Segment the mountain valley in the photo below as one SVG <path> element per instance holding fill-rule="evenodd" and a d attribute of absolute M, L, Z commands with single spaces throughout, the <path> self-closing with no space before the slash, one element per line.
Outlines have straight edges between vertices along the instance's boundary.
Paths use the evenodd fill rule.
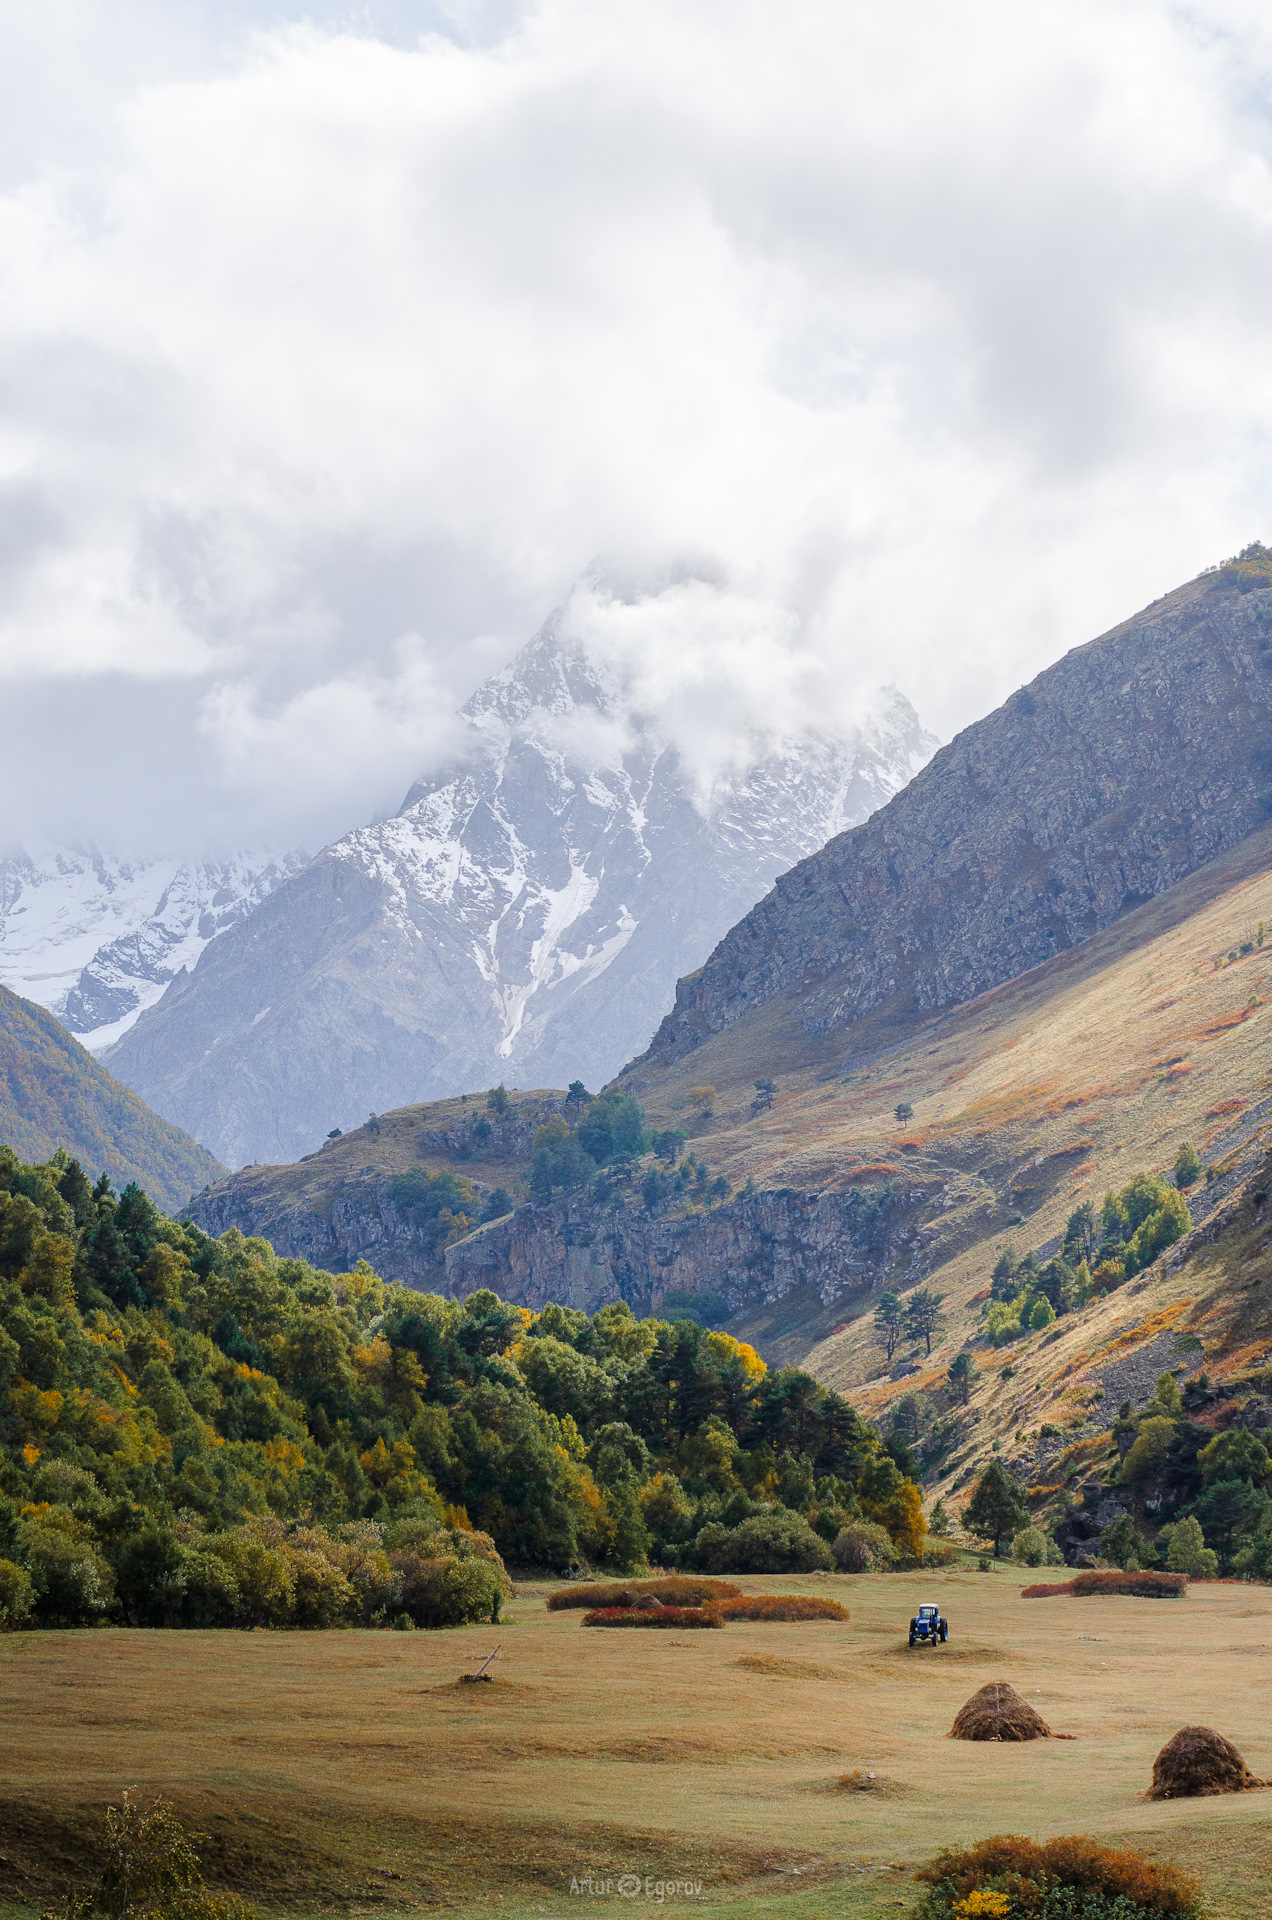
<path fill-rule="evenodd" d="M 999 1357 L 983 1332 L 992 1269 L 1007 1246 L 1045 1262 L 1059 1250 L 1070 1213 L 1145 1172 L 1168 1177 L 1181 1143 L 1191 1142 L 1211 1171 L 1187 1196 L 1198 1232 L 1234 1200 L 1261 1161 L 1272 1100 L 1272 830 L 1259 797 L 1271 680 L 1263 661 L 1262 592 L 1209 575 L 1061 665 L 1071 674 L 1092 657 L 1102 686 L 1114 660 L 1118 689 L 1150 677 L 1155 711 L 1168 714 L 1168 750 L 1145 723 L 1133 758 L 1122 713 L 1109 720 L 1107 765 L 1089 736 L 1106 724 L 1094 705 L 1075 771 L 1059 748 L 999 787 L 987 835 L 1015 853 L 996 870 L 1007 957 L 983 943 L 974 914 L 957 936 L 920 934 L 918 962 L 853 1019 L 845 1011 L 852 977 L 836 951 L 821 973 L 814 939 L 798 983 L 775 985 L 755 932 L 794 899 L 795 937 L 772 937 L 772 950 L 794 948 L 820 893 L 834 901 L 851 843 L 877 844 L 922 788 L 957 779 L 978 747 L 973 728 L 874 821 L 804 863 L 687 983 L 655 1045 L 612 1084 L 641 1105 L 651 1137 L 683 1135 L 672 1155 L 609 1168 L 597 1189 L 529 1194 L 536 1128 L 569 1115 L 564 1092 L 512 1093 L 510 1115 L 481 1142 L 484 1096 L 402 1109 L 337 1140 L 294 1168 L 250 1168 L 198 1197 L 194 1216 L 211 1232 L 235 1223 L 326 1264 L 356 1261 L 462 1297 L 483 1286 L 533 1308 L 552 1298 L 588 1310 L 624 1297 L 640 1312 L 699 1310 L 777 1362 L 798 1362 L 880 1419 L 908 1392 L 936 1393 L 953 1356 L 969 1342 L 978 1364 L 968 1423 L 974 1458 L 1008 1443 L 1037 1352 L 1056 1356 L 1030 1405 L 1032 1427 L 1069 1422 L 1086 1373 L 1111 1342 L 1131 1349 L 1174 1254 Z M 1011 807 L 1030 808 L 1041 784 L 1098 792 L 1107 813 L 1088 832 L 1088 852 L 1057 895 L 1048 880 L 1080 843 L 1073 813 L 1052 855 L 1037 824 L 1010 826 Z M 392 1185 L 415 1166 L 473 1183 L 472 1209 L 444 1235 L 416 1228 L 395 1206 Z M 925 1288 L 943 1297 L 931 1355 L 907 1345 L 885 1359 L 872 1323 L 879 1295 Z M 1189 1292 L 1175 1263 L 1170 1301 L 1191 1300 L 1181 1322 L 1216 1312 L 1206 1363 L 1240 1370 L 1272 1348 L 1260 1324 L 1235 1344 L 1217 1302 Z M 1201 715 L 1175 713 L 1162 636 L 1185 639 L 1176 657 L 1187 700 L 1209 687 Z M 1043 675 L 1027 715 L 1016 696 L 989 730 L 1030 727 L 1052 693 Z M 983 793 L 966 826 L 968 867 L 985 844 Z M 982 992 L 955 997 L 976 966 L 992 975 Z M 1169 832 L 1161 825 L 1187 786 L 1193 796 Z M 1200 627 L 1210 636 L 1200 675 L 1191 657 Z M 719 1008 L 707 987 L 731 982 Z"/>

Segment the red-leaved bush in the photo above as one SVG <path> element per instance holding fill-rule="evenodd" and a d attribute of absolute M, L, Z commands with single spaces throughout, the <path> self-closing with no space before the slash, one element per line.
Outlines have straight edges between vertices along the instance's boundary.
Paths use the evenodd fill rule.
<path fill-rule="evenodd" d="M 1191 1920 L 1201 1912 L 1201 1888 L 1195 1880 L 1169 1865 L 1160 1864 L 1131 1849 L 1110 1849 L 1079 1835 L 1063 1836 L 1040 1844 L 1020 1835 L 1002 1835 L 982 1841 L 971 1847 L 947 1849 L 915 1876 L 934 1890 L 923 1907 L 924 1915 L 950 1914 L 975 1891 L 1000 1891 L 1013 1899 L 1012 1912 L 1035 1912 L 1046 1889 L 1057 1881 L 1061 1886 L 1103 1895 L 1110 1903 L 1122 1896 L 1140 1913 Z"/>
<path fill-rule="evenodd" d="M 850 1617 L 848 1609 L 833 1600 L 807 1596 L 787 1595 L 756 1595 L 708 1603 L 708 1611 L 726 1620 L 778 1621 L 791 1622 L 821 1620 L 847 1621 Z"/>
<path fill-rule="evenodd" d="M 738 1597 L 742 1590 L 729 1581 L 715 1578 L 670 1575 L 647 1579 L 605 1583 L 581 1582 L 553 1592 L 546 1602 L 548 1610 L 619 1608 L 631 1607 L 642 1596 L 652 1596 L 667 1605 L 700 1607 L 713 1601 Z"/>
<path fill-rule="evenodd" d="M 584 1614 L 581 1624 L 585 1627 L 646 1628 L 722 1628 L 723 1622 L 715 1611 L 688 1607 L 664 1606 L 658 1609 L 646 1611 L 616 1607 L 600 1608 Z"/>
<path fill-rule="evenodd" d="M 1096 1569 L 1082 1571 L 1071 1581 L 1059 1584 L 1034 1584 L 1022 1590 L 1022 1597 L 1030 1598 L 1059 1596 L 1086 1597 L 1103 1594 L 1126 1595 L 1137 1597 L 1182 1597 L 1187 1591 L 1188 1576 L 1184 1574 L 1150 1571 L 1128 1571 Z"/>

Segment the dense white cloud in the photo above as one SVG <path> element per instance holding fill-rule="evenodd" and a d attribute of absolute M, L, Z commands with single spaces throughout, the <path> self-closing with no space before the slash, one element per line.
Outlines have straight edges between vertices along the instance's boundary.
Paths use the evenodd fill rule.
<path fill-rule="evenodd" d="M 858 0 L 666 0 L 318 8 L 291 22 L 283 5 L 51 3 L 0 11 L 9 50 L 0 121 L 0 696 L 25 742 L 6 770 L 0 840 L 82 814 L 81 833 L 316 841 L 387 805 L 454 741 L 450 710 L 595 561 L 646 578 L 691 553 L 696 577 L 657 594 L 576 595 L 573 617 L 712 776 L 765 731 L 856 707 L 871 684 L 895 679 L 941 733 L 966 723 L 1053 656 L 1270 528 L 1272 205 L 1265 101 L 1272 45 L 1262 12 L 1237 0 L 1185 8 L 1111 0 L 905 0 L 887 9 Z"/>

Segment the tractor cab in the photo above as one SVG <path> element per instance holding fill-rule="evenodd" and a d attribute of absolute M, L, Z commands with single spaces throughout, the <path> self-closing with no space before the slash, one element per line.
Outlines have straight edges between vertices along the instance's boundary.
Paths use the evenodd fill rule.
<path fill-rule="evenodd" d="M 909 1624 L 909 1647 L 921 1644 L 934 1646 L 948 1640 L 948 1623 L 941 1615 L 938 1605 L 929 1603 L 920 1606 Z"/>

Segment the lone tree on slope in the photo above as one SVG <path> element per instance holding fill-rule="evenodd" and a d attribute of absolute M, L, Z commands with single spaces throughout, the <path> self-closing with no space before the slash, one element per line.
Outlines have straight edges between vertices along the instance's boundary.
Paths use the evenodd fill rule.
<path fill-rule="evenodd" d="M 963 1514 L 964 1525 L 974 1533 L 993 1540 L 995 1557 L 1001 1556 L 1001 1540 L 1027 1525 L 1030 1517 L 1021 1489 L 998 1460 L 993 1460 L 982 1474 Z"/>
<path fill-rule="evenodd" d="M 947 1380 L 950 1391 L 962 1405 L 968 1404 L 974 1372 L 974 1363 L 970 1354 L 964 1350 L 955 1355 L 947 1371 Z"/>
<path fill-rule="evenodd" d="M 891 1362 L 904 1330 L 905 1310 L 896 1293 L 889 1292 L 882 1295 L 873 1315 L 873 1322 L 877 1342 L 883 1346 L 887 1360 Z"/>
<path fill-rule="evenodd" d="M 925 1340 L 926 1353 L 930 1357 L 933 1336 L 941 1324 L 940 1308 L 945 1296 L 931 1293 L 928 1288 L 920 1288 L 910 1295 L 905 1304 L 904 1319 L 904 1331 L 908 1337 Z"/>

